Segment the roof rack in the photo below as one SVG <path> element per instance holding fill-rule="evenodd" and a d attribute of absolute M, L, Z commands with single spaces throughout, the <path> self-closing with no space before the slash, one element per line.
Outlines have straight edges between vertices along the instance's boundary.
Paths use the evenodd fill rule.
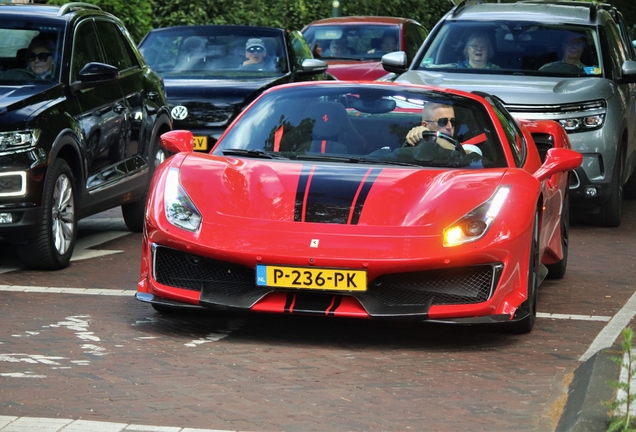
<path fill-rule="evenodd" d="M 488 3 L 484 0 L 462 0 L 458 2 L 456 6 L 453 10 L 452 15 L 455 16 L 459 14 L 464 8 L 470 5 L 477 4 Z"/>
<path fill-rule="evenodd" d="M 61 16 L 65 14 L 69 13 L 73 11 L 86 9 L 101 10 L 101 8 L 93 4 L 81 2 L 71 2 L 63 5 L 58 12 L 58 16 Z"/>

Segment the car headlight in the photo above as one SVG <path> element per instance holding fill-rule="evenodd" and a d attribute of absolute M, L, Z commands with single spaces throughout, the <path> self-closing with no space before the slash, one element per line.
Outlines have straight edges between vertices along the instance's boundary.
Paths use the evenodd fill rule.
<path fill-rule="evenodd" d="M 165 214 L 168 221 L 175 226 L 188 231 L 197 231 L 201 222 L 201 215 L 179 182 L 179 170 L 175 168 L 170 168 L 167 175 L 164 191 L 164 196 Z"/>
<path fill-rule="evenodd" d="M 599 100 L 578 104 L 570 104 L 561 106 L 559 110 L 563 113 L 572 112 L 571 116 L 566 114 L 563 118 L 557 120 L 568 133 L 572 133 L 588 131 L 598 129 L 603 126 L 607 108 L 607 103 L 603 100 Z"/>
<path fill-rule="evenodd" d="M 33 130 L 29 130 L 5 132 L 0 132 L 0 152 L 20 151 L 29 150 L 35 147 L 41 132 L 38 128 Z"/>
<path fill-rule="evenodd" d="M 483 237 L 499 213 L 508 195 L 510 189 L 509 185 L 498 189 L 489 200 L 474 209 L 445 229 L 443 233 L 443 245 L 446 247 L 452 247 L 471 242 Z"/>
<path fill-rule="evenodd" d="M 604 122 L 605 114 L 597 114 L 588 116 L 571 118 L 563 119 L 558 120 L 562 127 L 568 132 L 579 132 L 593 130 L 600 128 Z"/>

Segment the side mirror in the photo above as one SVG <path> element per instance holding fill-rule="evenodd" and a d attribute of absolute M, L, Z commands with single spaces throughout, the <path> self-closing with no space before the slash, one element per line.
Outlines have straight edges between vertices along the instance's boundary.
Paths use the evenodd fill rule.
<path fill-rule="evenodd" d="M 381 61 L 383 67 L 387 72 L 391 72 L 399 74 L 406 72 L 408 68 L 408 60 L 405 52 L 401 51 L 397 51 L 395 52 L 389 53 L 382 56 Z"/>
<path fill-rule="evenodd" d="M 559 172 L 570 171 L 580 166 L 582 162 L 582 155 L 578 152 L 570 149 L 558 148 L 553 148 L 548 150 L 545 161 L 533 175 L 537 180 L 542 181 Z"/>
<path fill-rule="evenodd" d="M 302 69 L 298 71 L 299 74 L 306 75 L 313 75 L 323 73 L 327 70 L 328 64 L 324 61 L 316 59 L 305 59 L 302 63 Z"/>
<path fill-rule="evenodd" d="M 160 141 L 163 147 L 168 151 L 172 153 L 189 152 L 193 152 L 194 144 L 193 135 L 191 131 L 187 130 L 174 130 L 160 135 Z"/>
<path fill-rule="evenodd" d="M 71 91 L 77 91 L 86 88 L 93 87 L 99 83 L 105 83 L 114 81 L 119 78 L 119 72 L 115 66 L 97 62 L 88 62 L 78 73 L 78 81 L 71 84 Z"/>

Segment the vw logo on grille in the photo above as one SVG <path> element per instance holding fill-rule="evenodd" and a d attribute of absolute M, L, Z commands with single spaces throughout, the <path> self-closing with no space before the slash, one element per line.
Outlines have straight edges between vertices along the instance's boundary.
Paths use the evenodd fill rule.
<path fill-rule="evenodd" d="M 182 120 L 186 118 L 188 114 L 188 109 L 184 106 L 176 106 L 171 110 L 171 114 L 174 119 L 178 120 Z"/>

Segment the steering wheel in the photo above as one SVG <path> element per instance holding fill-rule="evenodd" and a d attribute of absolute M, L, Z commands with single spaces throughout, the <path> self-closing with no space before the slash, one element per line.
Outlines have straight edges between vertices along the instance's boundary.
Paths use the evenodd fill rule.
<path fill-rule="evenodd" d="M 437 131 L 422 131 L 422 137 L 416 145 L 420 145 L 424 142 L 431 142 L 438 145 L 437 140 L 439 138 L 447 141 L 455 147 L 453 148 L 462 155 L 466 154 L 465 150 L 459 140 L 445 133 Z M 402 145 L 402 147 L 406 147 L 410 145 L 405 141 Z"/>
<path fill-rule="evenodd" d="M 3 75 L 4 78 L 18 79 L 29 78 L 38 78 L 38 75 L 32 71 L 26 69 L 16 68 L 14 69 L 10 69 L 4 72 Z"/>

